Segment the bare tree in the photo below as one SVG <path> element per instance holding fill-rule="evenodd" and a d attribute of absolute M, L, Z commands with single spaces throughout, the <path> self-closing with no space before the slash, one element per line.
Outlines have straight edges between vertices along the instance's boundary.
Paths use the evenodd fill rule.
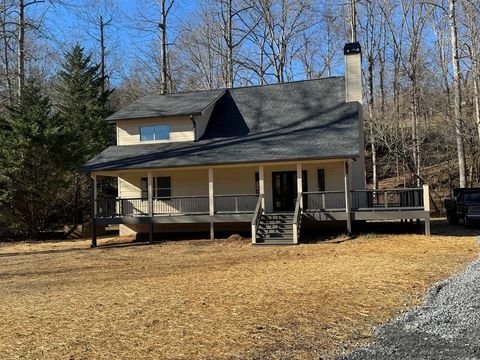
<path fill-rule="evenodd" d="M 456 0 L 449 0 L 449 17 L 451 30 L 452 64 L 454 74 L 453 77 L 454 85 L 453 83 L 454 97 L 454 114 L 457 148 L 458 161 L 459 171 L 460 187 L 466 187 L 467 183 L 466 172 L 466 168 L 465 151 L 463 135 L 463 123 L 461 105 L 460 62 L 459 58 L 458 41 L 457 35 L 458 31 L 457 27 L 456 10 Z"/>
<path fill-rule="evenodd" d="M 161 19 L 159 25 L 161 32 L 161 89 L 161 94 L 166 94 L 168 90 L 167 84 L 168 78 L 168 67 L 167 36 L 167 19 L 175 0 L 171 0 L 168 2 L 165 0 L 157 0 L 158 3 L 161 9 Z"/>

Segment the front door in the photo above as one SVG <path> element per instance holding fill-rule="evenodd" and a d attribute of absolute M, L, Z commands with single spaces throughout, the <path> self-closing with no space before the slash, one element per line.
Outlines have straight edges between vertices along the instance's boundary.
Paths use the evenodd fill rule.
<path fill-rule="evenodd" d="M 272 172 L 273 198 L 273 211 L 294 211 L 297 195 L 297 186 L 296 171 L 283 171 L 281 172 Z M 306 181 L 307 175 L 305 170 L 302 173 L 304 191 L 307 191 L 306 186 Z"/>

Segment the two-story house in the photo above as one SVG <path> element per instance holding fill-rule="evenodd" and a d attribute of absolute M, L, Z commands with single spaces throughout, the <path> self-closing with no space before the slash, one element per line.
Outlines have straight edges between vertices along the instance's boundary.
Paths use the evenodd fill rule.
<path fill-rule="evenodd" d="M 149 233 L 151 239 L 156 232 L 199 231 L 210 230 L 211 238 L 219 230 L 251 229 L 253 244 L 298 243 L 302 227 L 333 221 L 344 221 L 350 233 L 354 220 L 391 219 L 425 219 L 428 226 L 428 188 L 366 191 L 365 176 L 362 105 L 361 52 L 359 43 L 345 45 L 345 76 L 266 85 L 143 97 L 105 120 L 115 124 L 117 142 L 84 165 L 81 170 L 92 175 L 95 201 L 94 218 L 95 224 L 120 224 L 120 234 Z M 118 197 L 113 199 L 96 198 L 96 179 L 99 175 L 118 177 Z"/>

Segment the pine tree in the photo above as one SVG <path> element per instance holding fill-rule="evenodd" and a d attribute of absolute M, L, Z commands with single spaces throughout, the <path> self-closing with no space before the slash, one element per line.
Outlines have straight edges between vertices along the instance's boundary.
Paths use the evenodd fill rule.
<path fill-rule="evenodd" d="M 67 53 L 59 75 L 58 94 L 58 106 L 60 115 L 74 130 L 78 136 L 76 142 L 75 151 L 72 158 L 74 167 L 78 167 L 92 157 L 100 152 L 113 143 L 113 128 L 104 119 L 113 112 L 109 107 L 109 100 L 112 90 L 104 90 L 105 79 L 100 76 L 99 65 L 92 63 L 91 56 L 84 53 L 84 49 L 77 44 Z"/>
<path fill-rule="evenodd" d="M 112 112 L 108 102 L 113 90 L 105 90 L 105 78 L 100 75 L 100 66 L 93 63 L 90 54 L 85 54 L 84 49 L 77 44 L 67 53 L 59 75 L 57 90 L 59 115 L 63 120 L 77 134 L 71 145 L 72 149 L 69 155 L 70 168 L 74 178 L 70 189 L 71 201 L 71 207 L 68 212 L 66 222 L 71 223 L 74 228 L 85 221 L 85 215 L 90 212 L 89 180 L 86 175 L 78 173 L 78 167 L 113 143 L 114 139 L 114 129 L 105 120 Z"/>
<path fill-rule="evenodd" d="M 49 97 L 41 96 L 41 88 L 36 80 L 28 79 L 17 102 L 8 110 L 8 114 L 0 120 L 0 210 L 5 220 L 14 220 L 6 225 L 16 224 L 15 232 L 24 234 L 32 240 L 37 240 L 41 232 L 52 222 L 53 216 L 62 210 L 64 193 L 58 189 L 65 188 L 68 178 L 63 165 L 64 154 L 68 153 L 73 134 L 67 125 L 66 127 L 57 115 L 52 114 L 52 109 Z"/>

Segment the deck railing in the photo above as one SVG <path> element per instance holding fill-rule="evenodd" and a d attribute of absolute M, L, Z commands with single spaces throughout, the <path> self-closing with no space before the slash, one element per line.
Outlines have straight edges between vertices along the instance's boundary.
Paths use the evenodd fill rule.
<path fill-rule="evenodd" d="M 148 215 L 148 201 L 141 198 L 129 198 L 121 199 L 112 198 L 108 199 L 96 199 L 96 208 L 97 210 L 96 215 L 99 217 L 132 216 L 143 216 Z"/>
<path fill-rule="evenodd" d="M 255 194 L 237 194 L 233 195 L 214 195 L 214 208 L 216 213 L 254 213 L 257 202 L 259 196 Z"/>
<path fill-rule="evenodd" d="M 303 192 L 303 204 L 304 212 L 311 212 L 334 211 L 345 211 L 345 191 L 325 191 L 323 192 Z"/>
<path fill-rule="evenodd" d="M 355 211 L 374 211 L 397 210 L 407 209 L 410 210 L 423 209 L 424 205 L 423 188 L 412 188 L 410 189 L 369 190 L 363 190 L 351 191 L 351 208 Z M 345 192 L 341 191 L 329 191 L 327 192 L 307 192 L 303 194 L 304 212 L 345 211 Z"/>
<path fill-rule="evenodd" d="M 174 196 L 170 197 L 154 198 L 153 203 L 153 215 L 168 215 L 183 214 L 187 215 L 198 214 L 208 214 L 209 210 L 209 197 L 206 195 L 199 196 Z"/>
<path fill-rule="evenodd" d="M 299 193 L 297 197 L 296 202 L 293 220 L 293 240 L 296 245 L 298 242 L 301 230 L 302 212 L 303 214 L 302 198 L 305 194 Z"/>
<path fill-rule="evenodd" d="M 188 215 L 209 214 L 209 198 L 206 194 L 199 196 L 176 196 L 157 198 L 153 198 L 153 216 L 176 215 Z M 147 199 L 137 198 L 112 198 L 108 199 L 96 199 L 96 217 L 102 217 L 142 216 L 149 216 L 149 203 Z M 234 195 L 214 195 L 215 213 L 224 214 L 243 214 L 254 213 L 259 196 L 255 194 L 238 194 Z"/>
<path fill-rule="evenodd" d="M 351 202 L 353 210 L 367 211 L 384 210 L 420 209 L 424 209 L 423 188 L 412 188 L 410 189 L 400 189 L 378 190 L 360 190 L 351 192 Z"/>
<path fill-rule="evenodd" d="M 263 199 L 264 195 L 260 194 L 258 197 L 253 216 L 251 223 L 251 229 L 252 243 L 254 244 L 256 243 L 257 235 L 257 231 L 259 224 L 261 218 L 264 211 L 262 204 L 263 204 Z"/>

